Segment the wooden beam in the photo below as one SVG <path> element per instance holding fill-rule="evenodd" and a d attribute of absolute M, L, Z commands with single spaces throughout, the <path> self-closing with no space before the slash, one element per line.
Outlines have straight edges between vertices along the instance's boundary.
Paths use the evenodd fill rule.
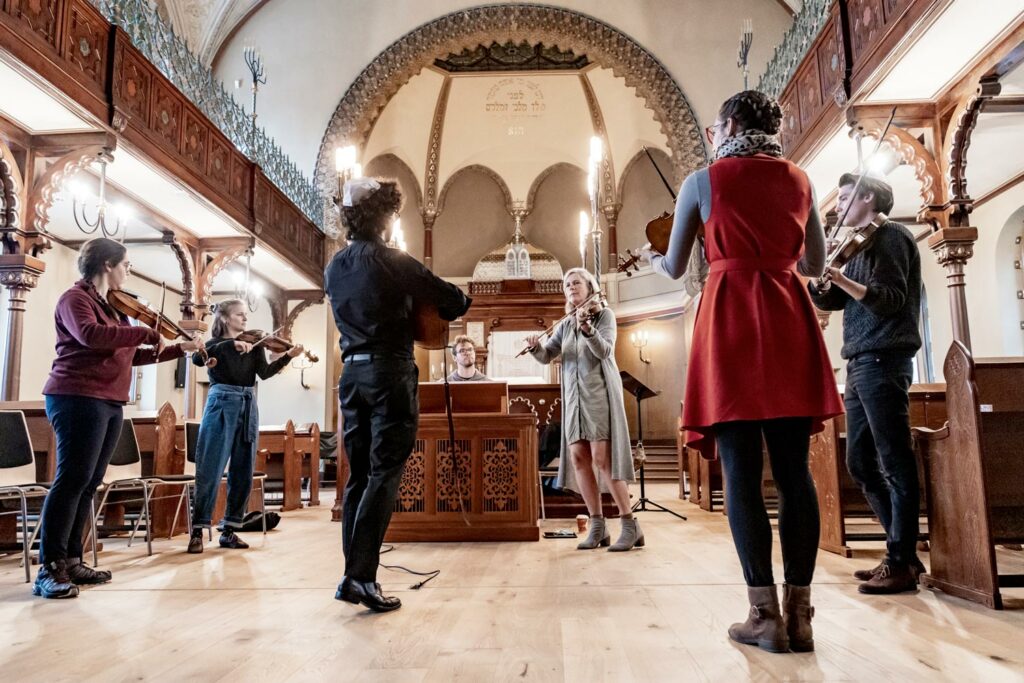
<path fill-rule="evenodd" d="M 980 81 L 987 75 L 995 75 L 999 77 L 1009 72 L 1015 64 L 1020 62 L 1024 53 L 1024 16 L 1018 20 L 1007 34 L 977 58 L 965 75 L 940 94 L 937 99 L 937 111 L 944 114 L 954 107 L 968 95 L 976 90 Z"/>
<path fill-rule="evenodd" d="M 0 116 L 0 138 L 2 138 L 9 144 L 13 144 L 27 151 L 31 146 L 32 136 L 13 121 L 1 115 Z"/>
<path fill-rule="evenodd" d="M 324 291 L 319 289 L 305 289 L 303 290 L 286 290 L 284 293 L 288 300 L 295 300 L 315 298 L 324 296 Z"/>
<path fill-rule="evenodd" d="M 255 238 L 248 236 L 238 236 L 205 238 L 198 240 L 198 247 L 204 251 L 218 251 L 227 248 L 242 246 L 254 247 L 256 243 Z"/>
<path fill-rule="evenodd" d="M 976 209 L 985 203 L 996 197 L 1020 183 L 1024 181 L 1024 170 L 998 186 L 975 199 L 973 206 Z"/>
<path fill-rule="evenodd" d="M 915 102 L 856 104 L 846 108 L 846 118 L 849 125 L 854 126 L 858 124 L 862 125 L 866 122 L 877 122 L 884 126 L 888 120 L 894 106 L 896 107 L 896 115 L 892 124 L 901 128 L 916 128 L 931 127 L 936 116 L 936 106 L 934 102 L 928 101 Z"/>
<path fill-rule="evenodd" d="M 987 100 L 982 108 L 982 114 L 995 113 L 1020 113 L 1024 112 L 1024 96 L 1001 96 Z"/>
<path fill-rule="evenodd" d="M 62 156 L 70 151 L 84 147 L 97 146 L 104 147 L 114 150 L 117 146 L 117 138 L 113 133 L 105 131 L 79 131 L 77 132 L 36 134 L 31 136 L 31 144 L 38 156 Z"/>

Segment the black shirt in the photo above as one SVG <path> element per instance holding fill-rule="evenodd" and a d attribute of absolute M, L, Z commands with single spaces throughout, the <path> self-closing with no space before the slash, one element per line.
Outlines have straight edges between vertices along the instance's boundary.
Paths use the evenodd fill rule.
<path fill-rule="evenodd" d="M 260 346 L 245 354 L 238 352 L 234 346 L 234 338 L 212 338 L 205 343 L 209 357 L 218 359 L 216 365 L 208 370 L 211 385 L 222 384 L 246 387 L 251 387 L 255 385 L 257 375 L 262 379 L 267 379 L 276 374 L 292 360 L 287 354 L 271 363 L 266 362 L 266 350 Z M 204 365 L 203 360 L 199 354 L 193 354 L 193 363 L 199 366 Z"/>
<path fill-rule="evenodd" d="M 454 320 L 467 311 L 471 301 L 459 288 L 434 275 L 423 265 L 401 250 L 389 248 L 380 240 L 355 240 L 335 255 L 325 271 L 325 292 L 330 300 L 340 337 L 342 358 L 358 353 L 372 353 L 409 359 L 413 357 L 413 327 L 412 308 L 414 298 L 435 305 L 444 320 Z"/>
<path fill-rule="evenodd" d="M 922 284 L 920 254 L 914 237 L 906 227 L 889 220 L 870 237 L 867 246 L 849 261 L 843 273 L 850 279 L 865 286 L 867 291 L 863 299 L 858 301 L 834 284 L 822 294 L 811 281 L 808 287 L 813 302 L 820 310 L 843 310 L 843 345 L 840 356 L 846 360 L 866 352 L 887 353 L 908 357 L 913 356 L 922 345 L 919 329 Z"/>

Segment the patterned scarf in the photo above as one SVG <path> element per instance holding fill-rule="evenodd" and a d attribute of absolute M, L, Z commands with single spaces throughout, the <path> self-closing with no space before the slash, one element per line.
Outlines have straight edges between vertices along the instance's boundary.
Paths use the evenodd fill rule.
<path fill-rule="evenodd" d="M 741 134 L 724 140 L 716 150 L 714 156 L 715 160 L 728 157 L 744 157 L 760 153 L 775 157 L 782 157 L 782 149 L 777 135 L 770 135 L 756 129 L 748 129 Z"/>

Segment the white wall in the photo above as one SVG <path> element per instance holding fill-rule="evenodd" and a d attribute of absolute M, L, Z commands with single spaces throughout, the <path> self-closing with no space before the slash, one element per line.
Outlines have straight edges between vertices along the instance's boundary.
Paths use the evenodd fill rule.
<path fill-rule="evenodd" d="M 417 27 L 447 13 L 482 4 L 477 0 L 390 0 L 385 4 L 369 0 L 276 0 L 262 5 L 225 46 L 216 63 L 216 75 L 226 83 L 250 78 L 241 56 L 244 45 L 258 44 L 267 63 L 268 84 L 260 90 L 259 121 L 303 172 L 312 175 L 320 142 L 336 106 L 353 80 L 383 49 Z M 645 47 L 662 63 L 684 91 L 700 122 L 710 123 L 723 99 L 742 88 L 742 80 L 734 63 L 741 20 L 753 19 L 755 38 L 750 55 L 751 72 L 754 82 L 793 19 L 779 3 L 763 0 L 564 0 L 550 4 L 578 11 L 608 23 Z"/>

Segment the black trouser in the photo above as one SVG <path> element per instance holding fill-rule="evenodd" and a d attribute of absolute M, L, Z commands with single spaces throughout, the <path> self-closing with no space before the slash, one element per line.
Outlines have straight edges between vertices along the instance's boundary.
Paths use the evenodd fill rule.
<path fill-rule="evenodd" d="M 774 480 L 779 496 L 779 528 L 786 583 L 796 586 L 809 586 L 813 578 L 819 538 L 819 515 L 816 491 L 808 466 L 811 418 L 796 417 L 757 421 L 726 422 L 715 425 L 715 438 L 724 473 L 728 519 L 747 585 L 753 587 L 774 586 L 772 566 L 772 532 L 762 493 L 762 475 L 763 465 L 762 434 L 767 445 Z"/>
<path fill-rule="evenodd" d="M 847 430 L 847 466 L 885 530 L 887 537 L 887 560 L 899 564 L 911 563 L 916 557 L 916 544 L 919 533 L 920 491 L 916 457 L 913 449 L 909 417 L 909 387 L 912 380 L 912 360 L 906 357 L 894 357 L 873 353 L 863 353 L 848 361 L 844 398 Z"/>
<path fill-rule="evenodd" d="M 43 506 L 40 528 L 40 564 L 66 559 L 80 559 L 83 554 L 83 530 L 89 518 L 94 494 L 102 480 L 120 434 L 123 422 L 123 408 L 121 404 L 99 399 L 80 396 L 54 396 L 46 396 L 46 413 L 56 435 L 57 443 L 56 474 Z"/>
<path fill-rule="evenodd" d="M 346 562 L 345 575 L 353 581 L 375 581 L 381 547 L 393 510 L 404 466 L 414 447 L 418 420 L 418 371 L 413 361 L 388 358 L 377 358 L 370 361 L 346 362 L 339 384 L 339 399 L 344 422 L 344 443 L 350 467 L 349 479 L 345 491 L 343 510 L 343 548 Z"/>

